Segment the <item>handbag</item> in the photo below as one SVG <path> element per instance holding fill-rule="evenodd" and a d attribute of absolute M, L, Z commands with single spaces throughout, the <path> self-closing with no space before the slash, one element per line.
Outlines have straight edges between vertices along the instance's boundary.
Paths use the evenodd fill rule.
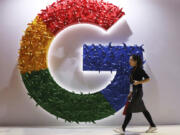
<path fill-rule="evenodd" d="M 126 115 L 127 109 L 130 102 L 128 99 L 127 101 L 124 108 L 123 113 L 123 115 Z"/>
<path fill-rule="evenodd" d="M 126 115 L 127 110 L 128 106 L 132 99 L 132 94 L 131 97 L 128 99 L 127 100 L 123 111 L 123 115 Z M 132 87 L 132 85 L 130 85 L 130 90 Z"/>

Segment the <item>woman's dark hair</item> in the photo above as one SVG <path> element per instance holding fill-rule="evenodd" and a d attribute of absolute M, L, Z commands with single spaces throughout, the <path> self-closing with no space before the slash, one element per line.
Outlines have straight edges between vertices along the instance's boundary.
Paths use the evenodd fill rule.
<path fill-rule="evenodd" d="M 134 55 L 131 55 L 134 61 L 137 61 L 137 67 L 142 68 L 143 63 L 141 57 L 138 55 L 132 54 Z"/>

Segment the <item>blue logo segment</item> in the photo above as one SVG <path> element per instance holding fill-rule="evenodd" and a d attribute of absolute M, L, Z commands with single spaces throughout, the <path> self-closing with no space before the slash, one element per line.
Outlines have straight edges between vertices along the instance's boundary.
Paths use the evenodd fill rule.
<path fill-rule="evenodd" d="M 129 91 L 130 86 L 129 79 L 130 67 L 129 62 L 129 58 L 132 54 L 136 54 L 140 55 L 143 60 L 143 54 L 144 48 L 143 50 L 143 45 L 139 46 L 136 45 L 132 46 L 128 46 L 124 43 L 123 45 L 112 46 L 110 42 L 109 45 L 104 45 L 98 44 L 100 45 L 93 45 L 95 44 L 88 45 L 84 44 L 83 47 L 83 70 L 86 71 L 111 71 L 116 71 L 116 74 L 114 78 L 111 82 L 107 87 L 100 91 L 113 108 L 117 111 L 123 107 L 125 105 Z"/>

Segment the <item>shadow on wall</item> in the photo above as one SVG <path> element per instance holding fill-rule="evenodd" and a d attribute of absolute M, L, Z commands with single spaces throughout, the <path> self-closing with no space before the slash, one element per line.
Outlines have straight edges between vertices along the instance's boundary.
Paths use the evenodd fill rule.
<path fill-rule="evenodd" d="M 160 97 L 159 94 L 157 81 L 155 77 L 155 76 L 151 70 L 151 69 L 147 61 L 145 68 L 146 69 L 148 74 L 149 74 L 151 81 L 144 85 L 144 90 L 143 88 L 144 93 L 144 97 L 145 103 L 147 107 L 147 108 L 151 114 L 153 119 L 156 124 L 161 124 L 156 122 L 157 120 L 158 122 L 158 117 L 155 117 L 159 115 L 160 105 L 158 98 Z M 153 102 L 148 102 L 148 101 L 152 101 Z M 146 122 L 148 123 L 147 120 Z M 148 62 L 148 59 L 147 60 Z"/>
<path fill-rule="evenodd" d="M 35 106 L 36 104 L 33 100 L 33 103 L 31 98 L 27 95 L 27 90 L 26 90 L 22 80 L 17 66 L 14 67 L 13 73 L 9 82 L 8 87 L 4 88 L 0 90 L 0 126 L 17 126 L 34 125 L 32 126 L 39 125 L 51 125 L 48 123 L 52 123 L 55 125 L 57 122 L 59 126 L 60 125 L 61 125 L 60 121 L 58 121 L 53 117 L 52 116 L 48 117 L 48 114 L 44 110 L 39 107 L 38 108 Z"/>

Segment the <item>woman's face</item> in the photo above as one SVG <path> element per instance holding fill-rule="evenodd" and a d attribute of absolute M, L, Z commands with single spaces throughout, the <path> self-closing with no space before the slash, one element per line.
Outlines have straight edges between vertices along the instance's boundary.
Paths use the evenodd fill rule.
<path fill-rule="evenodd" d="M 130 66 L 134 67 L 135 65 L 136 67 L 137 61 L 134 60 L 132 56 L 130 56 L 129 61 Z"/>

